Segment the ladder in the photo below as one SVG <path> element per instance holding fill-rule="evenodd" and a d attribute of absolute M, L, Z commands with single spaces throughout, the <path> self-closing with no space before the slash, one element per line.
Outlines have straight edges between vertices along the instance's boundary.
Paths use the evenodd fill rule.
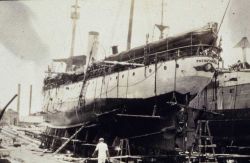
<path fill-rule="evenodd" d="M 132 154 L 130 152 L 129 140 L 127 139 L 121 139 L 120 142 L 120 146 L 121 150 L 120 153 L 121 157 L 123 154 L 128 155 Z M 124 150 L 124 154 L 123 152 Z"/>
<path fill-rule="evenodd" d="M 198 153 L 198 162 L 201 163 L 218 163 L 215 153 L 216 144 L 213 143 L 213 138 L 211 135 L 210 129 L 209 126 L 209 121 L 207 120 L 199 120 L 197 124 L 196 133 L 196 138 L 195 138 L 197 143 Z M 191 153 L 193 154 L 193 147 Z"/>

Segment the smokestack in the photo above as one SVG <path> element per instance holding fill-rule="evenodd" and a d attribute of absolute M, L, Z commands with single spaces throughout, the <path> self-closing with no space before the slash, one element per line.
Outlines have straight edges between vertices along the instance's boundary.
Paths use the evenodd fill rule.
<path fill-rule="evenodd" d="M 117 54 L 118 52 L 118 46 L 117 47 L 116 45 L 111 47 L 112 49 L 112 54 Z"/>
<path fill-rule="evenodd" d="M 31 111 L 32 101 L 32 85 L 30 85 L 30 92 L 29 105 L 29 117 L 31 115 Z"/>
<path fill-rule="evenodd" d="M 18 97 L 17 98 L 17 108 L 18 120 L 17 121 L 19 122 L 20 106 L 20 102 L 21 88 L 21 84 L 18 84 L 18 88 L 17 93 Z"/>
<path fill-rule="evenodd" d="M 87 55 L 88 57 L 91 56 L 94 60 L 96 59 L 96 55 L 98 51 L 98 47 L 99 41 L 98 42 L 99 37 L 99 33 L 94 31 L 91 31 L 89 32 L 88 41 Z"/>

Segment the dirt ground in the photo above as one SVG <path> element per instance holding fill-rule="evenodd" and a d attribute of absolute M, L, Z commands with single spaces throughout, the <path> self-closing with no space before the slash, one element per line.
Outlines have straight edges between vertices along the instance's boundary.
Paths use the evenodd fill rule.
<path fill-rule="evenodd" d="M 0 135 L 0 139 L 2 139 L 1 148 L 4 153 L 8 153 L 6 154 L 10 156 L 1 157 L 10 160 L 11 163 L 66 163 L 70 161 L 64 161 L 65 157 L 66 156 L 60 155 L 53 156 L 52 153 L 44 153 L 44 150 L 43 150 L 37 147 L 39 146 L 31 142 L 30 143 L 26 141 L 24 142 L 21 140 L 17 138 L 15 138 L 14 139 L 16 139 L 16 143 L 22 146 L 16 147 L 15 148 L 13 142 L 13 136 L 9 135 L 7 135 L 3 132 L 1 132 Z M 0 162 L 2 162 L 1 159 Z"/>

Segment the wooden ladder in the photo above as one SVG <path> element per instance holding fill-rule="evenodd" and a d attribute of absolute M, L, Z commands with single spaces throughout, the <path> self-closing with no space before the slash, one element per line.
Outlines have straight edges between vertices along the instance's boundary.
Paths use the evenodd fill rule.
<path fill-rule="evenodd" d="M 216 144 L 213 143 L 213 138 L 211 135 L 210 129 L 209 126 L 209 121 L 207 120 L 199 120 L 197 124 L 196 133 L 196 139 L 198 150 L 198 157 L 199 163 L 218 163 L 215 152 Z M 193 153 L 193 147 L 191 152 Z"/>
<path fill-rule="evenodd" d="M 128 155 L 132 154 L 130 152 L 129 140 L 127 139 L 121 139 L 120 142 L 120 146 L 121 150 L 120 154 L 122 157 L 123 154 Z M 124 150 L 124 154 L 123 152 Z"/>

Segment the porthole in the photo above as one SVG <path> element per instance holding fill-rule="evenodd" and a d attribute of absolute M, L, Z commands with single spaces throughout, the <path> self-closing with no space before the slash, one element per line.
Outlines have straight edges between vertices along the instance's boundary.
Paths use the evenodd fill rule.
<path fill-rule="evenodd" d="M 133 72 L 132 74 L 134 77 L 135 73 L 135 72 Z"/>
<path fill-rule="evenodd" d="M 152 71 L 152 69 L 149 69 L 149 73 L 153 72 Z"/>
<path fill-rule="evenodd" d="M 164 66 L 164 70 L 167 70 L 167 66 Z"/>

